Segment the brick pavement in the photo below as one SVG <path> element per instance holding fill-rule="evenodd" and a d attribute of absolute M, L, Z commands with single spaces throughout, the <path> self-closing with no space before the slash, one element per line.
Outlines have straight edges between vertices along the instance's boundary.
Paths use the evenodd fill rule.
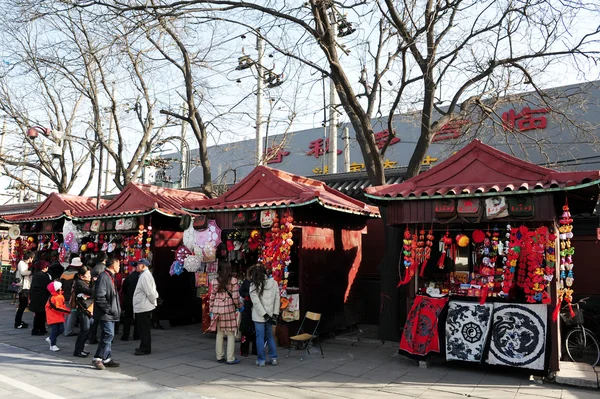
<path fill-rule="evenodd" d="M 153 353 L 149 356 L 133 356 L 136 341 L 123 342 L 117 339 L 113 347 L 113 358 L 121 363 L 121 367 L 108 371 L 92 370 L 91 360 L 72 357 L 75 337 L 60 337 L 58 341 L 61 352 L 51 353 L 43 337 L 32 337 L 29 330 L 17 330 L 13 328 L 14 307 L 7 301 L 0 301 L 0 343 L 43 354 L 43 358 L 58 359 L 61 363 L 70 363 L 69 368 L 92 378 L 98 374 L 115 376 L 115 386 L 124 387 L 130 392 L 134 384 L 146 384 L 168 390 L 168 395 L 157 390 L 153 397 L 185 397 L 196 394 L 216 398 L 348 398 L 365 399 L 418 397 L 425 399 L 456 399 L 466 397 L 489 399 L 523 399 L 546 398 L 583 399 L 600 397 L 599 390 L 587 390 L 550 384 L 537 384 L 529 380 L 529 374 L 522 370 L 512 370 L 470 365 L 435 363 L 428 369 L 420 369 L 416 363 L 397 354 L 397 344 L 354 343 L 333 339 L 323 341 L 324 358 L 315 353 L 300 363 L 300 352 L 292 352 L 291 358 L 285 358 L 286 350 L 279 348 L 280 365 L 257 368 L 252 357 L 243 358 L 239 365 L 223 365 L 216 362 L 214 352 L 214 336 L 201 334 L 199 325 L 176 327 L 169 330 L 153 330 Z M 82 397 L 76 392 L 60 392 L 63 397 Z M 54 364 L 41 366 L 44 371 L 53 372 Z M 26 313 L 23 319 L 31 325 L 32 313 Z M 147 389 L 147 385 L 141 385 L 139 389 Z M 93 352 L 94 346 L 87 348 Z M 0 376 L 4 368 L 0 366 Z"/>

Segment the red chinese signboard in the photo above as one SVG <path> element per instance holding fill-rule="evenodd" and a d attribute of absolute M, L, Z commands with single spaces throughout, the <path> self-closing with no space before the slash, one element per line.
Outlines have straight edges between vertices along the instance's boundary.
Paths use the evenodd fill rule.
<path fill-rule="evenodd" d="M 374 134 L 376 143 L 379 149 L 382 149 L 386 143 L 389 138 L 389 134 L 388 130 L 383 130 L 383 131 L 375 133 Z M 401 141 L 400 139 L 394 136 L 391 140 L 390 145 L 392 145 Z"/>
<path fill-rule="evenodd" d="M 535 109 L 533 110 L 528 107 L 524 107 L 521 112 L 517 114 L 515 110 L 512 109 L 502 114 L 502 119 L 505 130 L 514 130 L 522 132 L 539 129 L 545 129 L 547 126 L 547 119 L 545 115 L 550 111 L 545 108 Z"/>
<path fill-rule="evenodd" d="M 277 149 L 273 148 L 268 148 L 266 154 L 267 164 L 271 164 L 280 163 L 283 161 L 283 157 L 287 156 L 291 153 L 288 151 L 286 151 L 282 148 Z"/>
<path fill-rule="evenodd" d="M 458 120 L 449 122 L 441 127 L 439 131 L 433 136 L 432 142 L 436 142 L 448 140 L 455 139 L 459 138 L 462 133 L 462 129 L 464 125 L 466 125 L 471 121 L 464 119 Z"/>
<path fill-rule="evenodd" d="M 322 138 L 309 142 L 309 151 L 305 155 L 313 155 L 318 158 L 325 153 L 330 153 L 330 148 L 329 137 L 325 140 Z M 342 153 L 341 149 L 336 151 L 338 155 Z"/>

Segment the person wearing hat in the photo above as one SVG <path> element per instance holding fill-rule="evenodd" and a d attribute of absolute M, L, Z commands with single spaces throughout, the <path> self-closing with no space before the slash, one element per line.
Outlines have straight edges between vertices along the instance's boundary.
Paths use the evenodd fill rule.
<path fill-rule="evenodd" d="M 73 332 L 73 328 L 77 319 L 77 307 L 73 300 L 71 301 L 72 290 L 75 276 L 77 275 L 78 271 L 83 265 L 80 257 L 75 257 L 71 259 L 70 264 L 62 274 L 60 277 L 60 281 L 62 284 L 65 301 L 66 305 L 71 308 L 71 312 L 65 322 L 64 334 L 66 337 L 78 335 Z"/>
<path fill-rule="evenodd" d="M 134 322 L 133 298 L 140 274 L 137 269 L 137 262 L 133 261 L 129 265 L 134 267 L 134 271 L 125 278 L 122 286 L 124 314 L 123 315 L 123 333 L 121 339 L 123 341 L 128 341 L 132 322 Z M 133 339 L 135 340 L 139 339 L 139 336 L 137 327 L 134 323 Z"/>
<path fill-rule="evenodd" d="M 136 324 L 140 339 L 140 347 L 135 350 L 135 355 L 147 355 L 151 353 L 151 339 L 152 317 L 152 311 L 157 307 L 157 300 L 159 295 L 157 291 L 155 281 L 149 269 L 150 263 L 148 259 L 142 258 L 137 263 L 137 270 L 140 274 L 137 285 L 134 292 L 133 299 L 133 308 L 135 315 Z"/>
<path fill-rule="evenodd" d="M 51 295 L 45 306 L 47 322 L 51 330 L 50 336 L 46 338 L 46 340 L 50 346 L 50 350 L 55 352 L 60 350 L 56 345 L 57 341 L 57 337 L 63 332 L 64 328 L 65 316 L 70 313 L 70 309 L 65 304 L 65 299 L 63 295 L 62 284 L 58 281 L 53 281 L 47 285 L 47 289 Z"/>

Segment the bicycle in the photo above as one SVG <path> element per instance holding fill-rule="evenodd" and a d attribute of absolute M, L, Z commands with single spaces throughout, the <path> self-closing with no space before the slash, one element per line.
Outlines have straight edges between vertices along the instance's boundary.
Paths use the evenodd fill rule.
<path fill-rule="evenodd" d="M 570 360 L 574 362 L 586 363 L 595 366 L 600 362 L 600 347 L 596 335 L 590 330 L 584 326 L 584 322 L 583 309 L 581 309 L 581 305 L 586 303 L 587 297 L 580 300 L 573 305 L 575 315 L 573 318 L 565 305 L 562 310 L 560 315 L 565 325 L 570 327 L 565 338 L 565 347 L 566 353 Z"/>

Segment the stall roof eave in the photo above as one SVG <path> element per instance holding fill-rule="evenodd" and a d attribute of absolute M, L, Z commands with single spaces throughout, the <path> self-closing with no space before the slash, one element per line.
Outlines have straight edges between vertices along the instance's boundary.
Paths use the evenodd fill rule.
<path fill-rule="evenodd" d="M 20 223 L 44 221 L 51 221 L 58 220 L 62 218 L 70 218 L 75 214 L 82 212 L 87 212 L 93 210 L 97 210 L 97 199 L 94 197 L 88 197 L 56 193 L 51 193 L 46 200 L 41 203 L 30 213 L 6 216 L 2 219 L 9 223 Z M 110 201 L 104 200 L 100 200 L 100 210 Z"/>
<path fill-rule="evenodd" d="M 225 212 L 239 210 L 257 210 L 305 206 L 316 203 L 328 209 L 339 212 L 348 213 L 369 217 L 379 217 L 379 212 L 377 208 L 369 206 L 336 190 L 317 180 L 295 175 L 282 171 L 264 166 L 258 166 L 247 176 L 220 197 L 186 203 L 183 208 L 187 211 L 198 213 L 209 212 Z"/>
<path fill-rule="evenodd" d="M 166 188 L 144 184 L 130 183 L 111 201 L 102 209 L 75 214 L 74 218 L 80 220 L 100 219 L 117 218 L 139 216 L 144 216 L 155 212 L 168 217 L 179 217 L 192 214 L 183 208 L 183 203 L 193 200 L 203 200 L 207 198 L 204 194 L 200 193 Z"/>
<path fill-rule="evenodd" d="M 561 172 L 535 165 L 502 152 L 479 141 L 475 140 L 443 162 L 417 176 L 398 184 L 366 188 L 366 197 L 378 201 L 404 201 L 448 198 L 483 197 L 502 195 L 538 194 L 577 190 L 600 185 L 600 171 Z"/>

